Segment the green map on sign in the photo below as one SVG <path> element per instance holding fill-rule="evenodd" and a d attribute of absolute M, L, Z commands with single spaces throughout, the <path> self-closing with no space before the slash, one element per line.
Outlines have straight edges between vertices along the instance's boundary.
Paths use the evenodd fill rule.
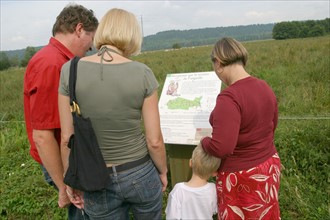
<path fill-rule="evenodd" d="M 197 97 L 193 100 L 183 99 L 185 98 L 178 97 L 178 98 L 171 100 L 167 103 L 167 104 L 168 109 L 174 109 L 189 110 L 189 108 L 196 107 L 200 107 L 201 105 L 200 100 L 201 102 L 202 97 Z"/>

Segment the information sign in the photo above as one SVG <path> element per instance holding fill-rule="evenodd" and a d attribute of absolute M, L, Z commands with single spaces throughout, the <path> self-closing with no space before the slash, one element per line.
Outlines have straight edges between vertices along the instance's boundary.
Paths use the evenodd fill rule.
<path fill-rule="evenodd" d="M 168 74 L 165 80 L 159 103 L 161 127 L 165 143 L 170 144 L 174 144 L 195 145 L 199 143 L 202 136 L 210 136 L 212 130 L 209 121 L 209 116 L 215 105 L 216 97 L 220 93 L 221 83 L 215 72 L 195 72 L 193 73 L 184 73 Z"/>

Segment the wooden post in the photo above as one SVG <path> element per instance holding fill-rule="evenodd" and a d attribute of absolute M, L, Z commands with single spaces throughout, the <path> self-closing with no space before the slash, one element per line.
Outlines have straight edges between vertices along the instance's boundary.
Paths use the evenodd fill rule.
<path fill-rule="evenodd" d="M 191 157 L 193 149 L 197 146 L 193 145 L 186 145 L 170 144 L 166 144 L 170 165 L 171 183 L 172 189 L 176 183 L 180 182 L 184 182 L 188 181 L 191 177 L 192 173 L 191 169 L 189 166 L 189 161 Z"/>

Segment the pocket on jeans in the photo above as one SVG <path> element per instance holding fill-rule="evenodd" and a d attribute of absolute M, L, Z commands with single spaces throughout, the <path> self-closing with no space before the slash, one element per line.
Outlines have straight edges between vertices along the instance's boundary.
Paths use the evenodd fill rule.
<path fill-rule="evenodd" d="M 103 215 L 108 213 L 108 207 L 106 197 L 106 190 L 102 190 L 100 191 L 88 192 L 84 192 L 84 208 L 87 214 L 92 215 Z"/>
<path fill-rule="evenodd" d="M 148 174 L 141 177 L 140 178 L 133 181 L 134 188 L 136 189 L 142 202 L 148 202 L 153 201 L 159 197 L 162 192 L 162 190 L 161 192 L 162 187 L 159 175 L 155 167 L 153 167 Z"/>

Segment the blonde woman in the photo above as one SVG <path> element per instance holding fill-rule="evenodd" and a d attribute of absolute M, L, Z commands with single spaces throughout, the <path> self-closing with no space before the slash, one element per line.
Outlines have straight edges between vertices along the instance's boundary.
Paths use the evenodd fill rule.
<path fill-rule="evenodd" d="M 274 134 L 278 120 L 278 109 L 275 95 L 267 83 L 250 75 L 245 69 L 247 61 L 247 51 L 241 43 L 231 38 L 223 38 L 216 43 L 212 51 L 211 57 L 216 74 L 228 87 L 218 95 L 215 108 L 211 114 L 209 120 L 213 129 L 212 136 L 202 139 L 202 145 L 205 151 L 212 155 L 223 159 L 217 176 L 218 214 L 218 219 L 280 219 L 280 212 L 278 198 L 278 194 L 280 183 L 280 169 L 281 163 L 274 144 Z"/>
<path fill-rule="evenodd" d="M 105 190 L 83 193 L 68 187 L 69 194 L 74 197 L 71 201 L 84 210 L 90 219 L 129 219 L 130 210 L 136 219 L 161 219 L 162 203 L 162 193 L 167 185 L 167 169 L 165 148 L 161 131 L 158 107 L 158 83 L 151 69 L 143 64 L 129 59 L 130 56 L 138 54 L 141 48 L 142 38 L 140 27 L 135 15 L 122 9 L 111 9 L 103 17 L 95 34 L 94 43 L 98 50 L 96 54 L 83 58 L 78 62 L 77 73 L 76 94 L 82 115 L 90 118 L 104 159 L 107 165 L 111 181 Z M 64 152 L 64 158 L 68 158 L 69 151 L 67 147 L 68 140 L 73 131 L 72 120 L 69 105 L 69 88 L 68 83 L 70 62 L 63 66 L 59 90 L 59 106 L 63 137 L 62 148 Z M 144 132 L 141 125 L 143 121 Z"/>

